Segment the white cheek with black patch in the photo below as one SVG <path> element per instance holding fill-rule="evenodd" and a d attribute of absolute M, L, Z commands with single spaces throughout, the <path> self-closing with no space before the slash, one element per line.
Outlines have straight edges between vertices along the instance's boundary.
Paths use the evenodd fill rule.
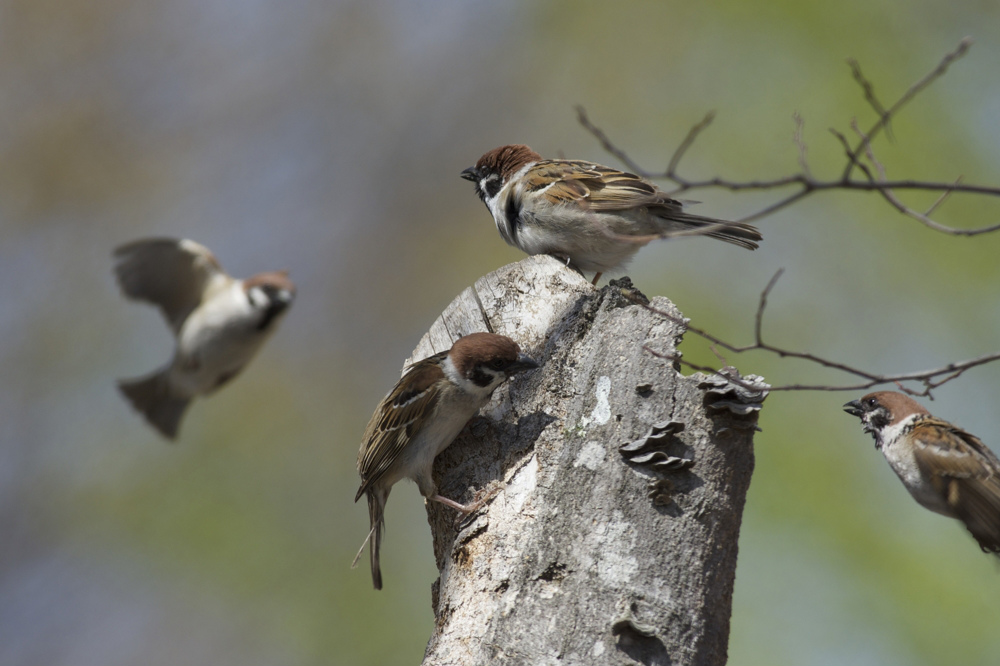
<path fill-rule="evenodd" d="M 255 309 L 266 309 L 270 304 L 270 299 L 263 289 L 260 287 L 254 286 L 247 293 L 248 300 Z"/>
<path fill-rule="evenodd" d="M 480 180 L 479 187 L 485 199 L 494 199 L 502 187 L 502 183 L 498 174 L 492 174 Z"/>
<path fill-rule="evenodd" d="M 458 370 L 450 358 L 446 358 L 442 368 L 448 378 L 466 394 L 479 401 L 486 401 L 498 385 L 502 383 L 505 377 L 502 373 L 498 373 L 482 366 L 478 366 L 468 378 L 463 376 Z"/>
<path fill-rule="evenodd" d="M 491 392 L 503 382 L 507 378 L 503 373 L 484 366 L 477 366 L 474 370 L 470 379 L 479 389 Z"/>

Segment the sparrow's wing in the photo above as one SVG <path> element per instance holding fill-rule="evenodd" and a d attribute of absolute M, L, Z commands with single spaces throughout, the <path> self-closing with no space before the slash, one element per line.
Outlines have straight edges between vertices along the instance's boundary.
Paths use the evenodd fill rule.
<path fill-rule="evenodd" d="M 168 323 L 176 333 L 186 318 L 218 284 L 225 283 L 231 279 L 222 269 L 214 255 L 205 247 L 193 241 L 164 238 L 141 239 L 119 247 L 114 252 L 116 263 L 114 270 L 123 293 L 129 298 L 150 302 L 161 309 Z"/>
<path fill-rule="evenodd" d="M 983 550 L 1000 554 L 1000 461 L 977 437 L 945 421 L 932 417 L 927 417 L 917 422 L 911 433 L 915 446 L 914 453 L 918 467 L 930 479 L 942 497 L 977 540 Z"/>
<path fill-rule="evenodd" d="M 538 192 L 552 204 L 575 204 L 596 211 L 613 211 L 657 204 L 673 203 L 680 211 L 680 203 L 666 197 L 656 188 L 636 175 L 585 161 L 559 160 L 546 160 L 534 165 L 524 177 L 525 189 L 530 192 Z"/>
<path fill-rule="evenodd" d="M 441 366 L 449 352 L 442 352 L 412 365 L 380 404 L 367 427 L 358 459 L 358 470 L 362 478 L 362 484 L 356 496 L 356 501 L 377 481 L 381 478 L 397 459 L 402 451 L 412 439 L 427 416 L 432 413 L 440 397 L 439 383 L 445 376 Z"/>
<path fill-rule="evenodd" d="M 603 233 L 620 238 L 629 236 L 643 238 L 647 243 L 651 236 L 684 235 L 706 235 L 754 250 L 761 239 L 759 231 L 749 224 L 732 222 L 691 214 L 683 211 L 682 203 L 669 197 L 649 182 L 634 174 L 589 162 L 568 160 L 545 160 L 533 165 L 522 178 L 524 195 L 541 197 L 552 205 L 572 205 L 595 212 L 611 212 L 644 209 L 650 213 L 630 216 L 628 222 L 616 216 L 605 217 L 603 221 L 607 226 Z"/>

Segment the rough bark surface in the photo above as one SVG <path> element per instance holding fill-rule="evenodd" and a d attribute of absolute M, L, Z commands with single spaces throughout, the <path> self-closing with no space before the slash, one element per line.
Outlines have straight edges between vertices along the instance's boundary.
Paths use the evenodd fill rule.
<path fill-rule="evenodd" d="M 440 493 L 464 503 L 492 495 L 485 507 L 459 525 L 454 511 L 434 503 L 427 508 L 440 576 L 432 588 L 436 626 L 425 653 L 424 665 L 547 664 L 725 664 L 740 523 L 753 465 L 752 438 L 764 392 L 747 392 L 718 377 L 682 376 L 672 364 L 643 351 L 643 344 L 669 354 L 680 340 L 683 328 L 631 302 L 622 292 L 636 294 L 625 282 L 597 289 L 579 275 L 548 256 L 535 256 L 488 274 L 454 300 L 419 343 L 412 360 L 449 348 L 457 337 L 480 330 L 509 336 L 544 366 L 507 382 L 434 465 Z M 657 297 L 651 305 L 681 316 L 667 299 Z"/>

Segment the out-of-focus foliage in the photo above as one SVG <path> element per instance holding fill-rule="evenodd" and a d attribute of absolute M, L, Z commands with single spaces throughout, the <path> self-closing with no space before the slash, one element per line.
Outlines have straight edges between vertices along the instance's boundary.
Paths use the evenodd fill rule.
<path fill-rule="evenodd" d="M 364 424 L 421 334 L 453 296 L 480 275 L 521 256 L 500 241 L 486 210 L 458 174 L 488 148 L 525 141 L 541 152 L 615 163 L 573 119 L 577 103 L 640 163 L 660 168 L 692 124 L 713 108 L 718 120 L 689 153 L 684 173 L 754 179 L 795 170 L 791 114 L 803 114 L 813 170 L 832 177 L 842 165 L 842 151 L 825 129 L 874 120 L 843 60 L 857 57 L 884 101 L 891 101 L 967 34 L 978 40 L 970 55 L 908 108 L 893 126 L 896 142 L 877 144 L 891 175 L 1000 184 L 999 15 L 994 4 L 917 2 L 505 3 L 292 0 L 273 4 L 210 0 L 4 0 L 0 8 L 0 334 L 0 664 L 377 664 L 418 662 L 431 629 L 430 586 L 435 576 L 429 534 L 415 487 L 401 483 L 389 504 L 382 593 L 372 592 L 367 571 L 348 567 L 368 528 L 365 508 L 354 504 L 356 450 Z M 996 627 L 997 567 L 957 525 L 917 508 L 841 405 L 854 394 L 773 394 L 766 403 L 741 542 L 731 646 L 733 664 L 831 664 L 986 663 L 1000 650 Z M 925 368 L 1000 348 L 1000 236 L 946 238 L 899 216 L 874 195 L 824 194 L 759 223 L 766 241 L 755 254 L 702 239 L 650 245 L 629 272 L 645 293 L 668 295 L 694 322 L 732 340 L 748 339 L 758 293 L 779 266 L 788 269 L 772 296 L 765 333 L 776 341 L 885 371 Z M 151 234 L 190 237 L 210 247 L 233 275 L 288 267 L 300 296 L 278 333 L 243 377 L 191 410 L 174 447 L 159 440 L 115 393 L 114 379 L 147 371 L 169 358 L 169 336 L 154 310 L 122 301 L 110 275 L 110 250 L 118 243 Z M 986 366 L 939 390 L 931 409 L 1000 447 L 995 400 L 1000 370 Z M 828 374 L 758 354 L 728 360 L 777 383 Z M 955 197 L 940 216 L 959 227 L 986 224 L 1000 216 L 997 203 Z M 763 198 L 699 191 L 699 212 L 737 216 L 755 209 Z M 693 360 L 715 359 L 693 338 L 683 348 Z"/>

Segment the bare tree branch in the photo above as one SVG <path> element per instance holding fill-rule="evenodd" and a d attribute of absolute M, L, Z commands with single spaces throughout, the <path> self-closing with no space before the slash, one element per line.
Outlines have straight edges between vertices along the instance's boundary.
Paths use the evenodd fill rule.
<path fill-rule="evenodd" d="M 882 165 L 875 159 L 871 144 L 881 130 L 888 135 L 890 122 L 908 102 L 946 72 L 950 65 L 965 54 L 972 45 L 972 38 L 965 38 L 927 74 L 910 86 L 902 96 L 886 109 L 875 94 L 873 85 L 864 75 L 856 60 L 848 60 L 854 78 L 862 88 L 865 99 L 880 117 L 866 133 L 859 129 L 855 120 L 851 124 L 860 138 L 857 145 L 852 145 L 843 134 L 834 129 L 830 130 L 845 149 L 846 164 L 840 177 L 832 180 L 822 180 L 814 177 L 808 165 L 806 147 L 802 137 L 803 121 L 797 113 L 794 117 L 796 128 L 792 138 L 798 150 L 799 173 L 768 180 L 737 181 L 719 177 L 698 180 L 688 179 L 679 174 L 680 162 L 700 135 L 711 123 L 715 116 L 713 111 L 691 128 L 671 157 L 666 170 L 661 173 L 650 172 L 634 161 L 599 128 L 592 123 L 582 107 L 577 107 L 578 120 L 584 128 L 598 139 L 606 150 L 617 158 L 631 171 L 645 178 L 669 180 L 677 186 L 671 193 L 677 194 L 692 190 L 711 188 L 722 188 L 732 191 L 769 190 L 795 186 L 797 190 L 760 210 L 740 218 L 738 222 L 749 222 L 768 216 L 817 192 L 835 190 L 876 191 L 901 213 L 918 221 L 932 229 L 949 235 L 972 236 L 1000 230 L 1000 223 L 969 229 L 954 228 L 935 221 L 929 217 L 950 195 L 957 193 L 1000 197 L 1000 187 L 964 184 L 961 178 L 946 182 L 911 180 L 889 180 Z M 896 194 L 895 190 L 917 190 L 943 193 L 941 197 L 927 212 L 921 213 L 904 204 Z M 861 157 L 866 155 L 879 172 L 877 177 L 863 162 Z M 853 178 L 855 168 L 863 172 L 866 178 Z"/>
<path fill-rule="evenodd" d="M 746 345 L 735 345 L 691 324 L 686 320 L 648 305 L 637 298 L 629 297 L 637 304 L 674 323 L 683 324 L 688 331 L 710 342 L 715 352 L 723 363 L 726 359 L 717 352 L 718 347 L 735 354 L 753 351 L 762 351 L 783 358 L 795 358 L 843 372 L 864 381 L 847 384 L 792 384 L 773 386 L 767 390 L 774 391 L 855 391 L 886 384 L 896 384 L 900 390 L 915 396 L 931 396 L 931 391 L 956 378 L 968 370 L 1000 359 L 1000 351 L 961 361 L 952 362 L 940 367 L 927 370 L 888 374 L 873 373 L 842 362 L 829 359 L 807 352 L 796 351 L 764 342 L 762 333 L 763 319 L 768 297 L 784 270 L 780 269 L 771 279 L 761 294 L 755 318 L 753 343 Z M 728 366 L 720 369 L 688 362 L 679 354 L 663 354 L 645 345 L 644 350 L 655 356 L 676 362 L 694 370 L 718 375 L 746 389 L 755 389 L 753 385 L 728 372 Z M 904 387 L 901 382 L 919 382 L 923 387 L 922 391 Z"/>
<path fill-rule="evenodd" d="M 848 60 L 854 80 L 861 86 L 866 101 L 879 117 L 866 133 L 853 118 L 849 124 L 859 140 L 853 145 L 844 134 L 835 129 L 829 129 L 843 149 L 846 163 L 839 179 L 821 180 L 814 177 L 808 164 L 807 149 L 803 136 L 804 121 L 797 112 L 793 117 L 795 124 L 793 139 L 798 155 L 799 173 L 769 180 L 735 181 L 720 177 L 698 180 L 687 179 L 678 173 L 681 161 L 715 116 L 711 112 L 691 128 L 671 157 L 664 173 L 650 173 L 635 162 L 590 121 L 582 107 L 576 108 L 580 123 L 633 172 L 647 178 L 669 180 L 677 186 L 673 193 L 706 188 L 723 188 L 731 191 L 766 190 L 794 187 L 796 191 L 737 221 L 748 222 L 767 216 L 817 192 L 832 190 L 875 191 L 895 209 L 936 231 L 950 235 L 973 236 L 1000 230 L 1000 223 L 972 229 L 957 229 L 940 223 L 929 217 L 954 193 L 1000 197 L 1000 187 L 963 184 L 961 177 L 949 182 L 889 179 L 884 165 L 876 155 L 871 143 L 882 130 L 890 140 L 890 124 L 904 106 L 945 73 L 951 64 L 966 54 L 973 41 L 966 37 L 929 72 L 910 86 L 888 109 L 876 96 L 874 84 L 864 75 L 857 60 Z M 839 361 L 766 343 L 763 338 L 763 318 L 769 295 L 783 271 L 778 271 L 762 291 L 754 325 L 754 342 L 748 345 L 735 345 L 670 314 L 640 303 L 644 307 L 671 321 L 685 325 L 688 331 L 706 340 L 725 366 L 726 360 L 720 350 L 734 354 L 756 351 L 797 359 L 847 374 L 860 381 L 842 384 L 791 384 L 773 387 L 774 391 L 808 390 L 819 391 L 862 390 L 884 384 L 895 384 L 910 395 L 931 396 L 932 390 L 958 377 L 971 368 L 1000 360 L 1000 351 L 926 370 L 889 374 L 872 373 Z M 755 388 L 724 368 L 718 369 L 685 361 L 678 353 L 666 354 L 645 346 L 649 353 L 699 371 L 716 374 L 744 388 Z M 895 193 L 900 190 L 916 190 L 942 193 L 923 214 L 908 206 Z M 904 386 L 901 382 L 917 382 L 922 388 L 918 390 Z M 854 177 L 855 170 L 864 177 Z"/>
<path fill-rule="evenodd" d="M 857 391 L 887 384 L 895 384 L 901 391 L 917 397 L 933 397 L 931 391 L 956 378 L 968 370 L 1000 359 L 1000 353 L 994 353 L 928 370 L 897 374 L 871 375 L 872 379 L 852 384 L 835 385 L 813 384 L 791 384 L 768 387 L 768 391 Z M 644 345 L 645 350 L 654 356 L 679 363 L 693 370 L 717 375 L 751 391 L 756 386 L 728 373 L 728 368 L 717 369 L 709 366 L 692 363 L 676 355 L 662 354 Z M 922 390 L 914 390 L 901 385 L 905 381 L 918 381 L 926 387 Z M 857 369 L 849 369 L 851 373 L 861 377 L 868 375 Z M 801 359 L 810 355 L 800 355 Z M 769 352 L 773 350 L 762 348 Z"/>

